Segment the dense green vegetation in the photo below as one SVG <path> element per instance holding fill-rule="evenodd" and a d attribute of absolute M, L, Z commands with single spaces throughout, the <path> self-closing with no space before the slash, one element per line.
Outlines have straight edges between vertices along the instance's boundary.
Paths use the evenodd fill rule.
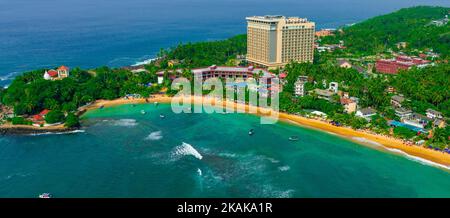
<path fill-rule="evenodd" d="M 437 52 L 442 54 L 444 60 L 450 55 L 450 24 L 442 26 L 428 25 L 433 20 L 443 19 L 448 13 L 450 9 L 442 7 L 419 6 L 419 7 L 406 8 L 390 14 L 375 17 L 354 25 L 343 28 L 343 32 L 339 32 L 334 36 L 324 38 L 322 43 L 337 43 L 341 40 L 343 40 L 349 51 L 358 54 L 375 54 L 385 52 L 388 48 L 397 49 L 395 44 L 399 42 L 407 42 L 409 50 L 418 49 L 422 50 L 427 49 L 432 49 Z"/>
<path fill-rule="evenodd" d="M 214 65 L 224 65 L 231 60 L 235 59 L 237 55 L 246 54 L 246 48 L 247 39 L 246 35 L 239 35 L 225 40 L 206 42 L 190 43 L 179 45 L 174 48 L 163 50 L 160 52 L 159 56 L 163 58 L 161 65 L 162 68 L 166 68 L 169 60 L 179 60 L 180 62 L 179 68 L 188 68 L 201 67 Z"/>
<path fill-rule="evenodd" d="M 160 87 L 156 86 L 147 87 L 147 83 L 156 83 L 156 77 L 154 73 L 131 73 L 130 71 L 117 69 L 113 70 L 106 67 L 101 67 L 90 73 L 86 71 L 78 69 L 72 69 L 70 77 L 61 80 L 51 81 L 43 79 L 44 70 L 40 70 L 29 72 L 17 77 L 7 89 L 0 93 L 1 102 L 6 105 L 14 107 L 14 112 L 18 115 L 28 114 L 29 115 L 38 113 L 44 109 L 49 109 L 53 111 L 61 111 L 65 113 L 76 111 L 78 107 L 86 104 L 98 99 L 113 99 L 125 96 L 127 94 L 139 94 L 142 96 L 148 96 L 152 93 L 159 91 Z"/>
<path fill-rule="evenodd" d="M 450 64 L 441 64 L 434 67 L 429 67 L 422 69 L 413 68 L 413 69 L 406 71 L 402 71 L 395 77 L 391 79 L 393 86 L 401 93 L 412 100 L 411 102 L 407 102 L 406 106 L 410 107 L 415 111 L 424 114 L 426 109 L 431 108 L 438 110 L 448 117 L 450 117 Z"/>

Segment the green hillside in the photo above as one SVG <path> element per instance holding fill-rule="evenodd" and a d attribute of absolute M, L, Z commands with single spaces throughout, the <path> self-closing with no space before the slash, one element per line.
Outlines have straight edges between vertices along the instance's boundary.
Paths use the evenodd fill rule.
<path fill-rule="evenodd" d="M 342 32 L 338 32 L 335 36 L 328 37 L 324 39 L 324 43 L 336 43 L 340 40 L 344 40 L 349 52 L 355 53 L 368 54 L 380 53 L 389 48 L 396 49 L 395 44 L 399 42 L 408 42 L 408 49 L 432 49 L 441 54 L 443 58 L 448 57 L 450 53 L 450 23 L 440 26 L 429 24 L 434 20 L 442 20 L 449 13 L 450 8 L 440 7 L 419 6 L 410 8 L 402 9 L 396 12 L 385 15 L 375 17 L 348 27 L 344 27 Z"/>

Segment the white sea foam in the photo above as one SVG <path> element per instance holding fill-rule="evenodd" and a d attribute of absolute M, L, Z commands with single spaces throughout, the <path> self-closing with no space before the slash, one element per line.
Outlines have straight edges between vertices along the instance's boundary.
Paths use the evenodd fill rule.
<path fill-rule="evenodd" d="M 151 59 L 147 59 L 142 61 L 137 62 L 131 66 L 137 66 L 149 64 L 154 61 L 158 59 L 159 58 L 149 58 Z"/>
<path fill-rule="evenodd" d="M 445 169 L 450 170 L 450 166 L 445 165 L 441 164 L 428 160 L 415 156 L 409 154 L 405 152 L 398 149 L 390 148 L 385 147 L 385 149 L 394 153 L 397 153 L 402 155 L 406 157 L 407 159 L 421 163 L 421 164 L 430 166 L 439 167 Z"/>
<path fill-rule="evenodd" d="M 357 137 L 353 137 L 353 139 L 360 142 L 367 143 L 374 145 L 379 146 L 391 152 L 399 154 L 405 157 L 410 160 L 418 162 L 424 165 L 432 166 L 441 168 L 445 169 L 450 170 L 450 166 L 445 165 L 441 164 L 428 160 L 412 155 L 409 154 L 401 150 L 393 148 L 390 148 L 386 147 L 379 143 L 363 138 Z"/>
<path fill-rule="evenodd" d="M 183 141 L 182 145 L 175 147 L 175 148 L 172 153 L 172 156 L 179 158 L 183 156 L 187 156 L 189 155 L 193 156 L 198 159 L 201 160 L 203 157 L 194 147 L 184 142 Z"/>
<path fill-rule="evenodd" d="M 119 120 L 115 120 L 111 121 L 111 125 L 115 126 L 132 127 L 137 125 L 138 124 L 135 119 L 121 119 Z"/>
<path fill-rule="evenodd" d="M 200 168 L 198 168 L 197 171 L 198 175 L 201 176 L 202 176 L 202 172 Z"/>
<path fill-rule="evenodd" d="M 378 146 L 383 146 L 380 143 L 366 139 L 367 138 L 357 137 L 352 137 L 353 140 L 363 143 L 366 143 Z"/>
<path fill-rule="evenodd" d="M 279 163 L 280 161 L 270 157 L 266 158 L 272 163 Z"/>
<path fill-rule="evenodd" d="M 83 133 L 86 131 L 84 130 L 72 130 L 74 131 L 62 132 L 50 132 L 38 133 L 30 134 L 30 136 L 34 136 L 47 135 L 57 135 L 68 134 Z"/>
<path fill-rule="evenodd" d="M 0 76 L 0 81 L 5 81 L 14 79 L 18 74 L 21 74 L 18 72 L 13 72 L 9 73 L 3 76 Z"/>
<path fill-rule="evenodd" d="M 162 133 L 161 131 L 157 131 L 150 133 L 145 139 L 145 140 L 149 140 L 154 141 L 159 140 L 163 138 Z"/>
<path fill-rule="evenodd" d="M 277 168 L 281 171 L 286 171 L 290 170 L 290 166 L 289 167 L 288 165 L 279 167 Z"/>

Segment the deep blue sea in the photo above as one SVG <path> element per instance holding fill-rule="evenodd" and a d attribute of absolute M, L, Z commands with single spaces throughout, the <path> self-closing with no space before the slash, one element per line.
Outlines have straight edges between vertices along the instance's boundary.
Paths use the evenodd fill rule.
<path fill-rule="evenodd" d="M 253 15 L 276 14 L 305 17 L 317 23 L 318 28 L 331 28 L 360 21 L 378 15 L 391 12 L 404 7 L 419 5 L 431 5 L 450 6 L 449 0 L 279 0 L 117 0 L 0 0 L 0 86 L 6 86 L 17 74 L 28 70 L 66 65 L 72 67 L 79 66 L 85 68 L 90 68 L 102 65 L 115 66 L 131 65 L 154 57 L 161 48 L 166 48 L 185 42 L 223 39 L 246 32 L 245 17 Z"/>

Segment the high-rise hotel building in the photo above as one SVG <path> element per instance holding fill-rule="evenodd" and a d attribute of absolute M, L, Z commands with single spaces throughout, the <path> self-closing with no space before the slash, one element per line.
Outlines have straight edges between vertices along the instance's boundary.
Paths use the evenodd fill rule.
<path fill-rule="evenodd" d="M 251 17 L 247 17 L 246 19 L 248 23 L 247 30 L 247 59 L 249 63 L 269 68 L 273 68 L 282 67 L 291 61 L 302 62 L 312 62 L 314 54 L 314 45 L 315 23 L 303 18 L 278 16 L 255 16 Z"/>

